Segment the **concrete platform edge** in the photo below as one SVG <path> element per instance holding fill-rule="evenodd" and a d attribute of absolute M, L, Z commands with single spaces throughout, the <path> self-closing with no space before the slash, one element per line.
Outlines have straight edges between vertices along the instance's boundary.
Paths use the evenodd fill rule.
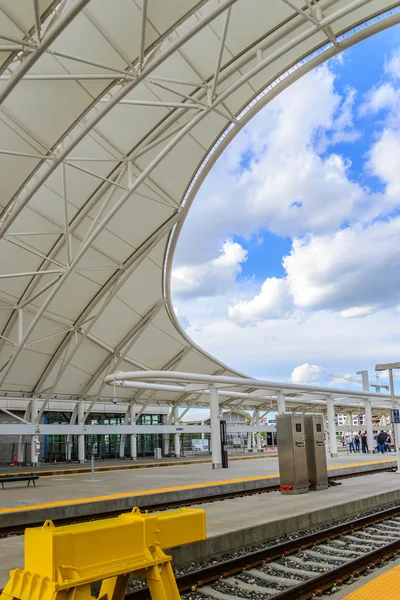
<path fill-rule="evenodd" d="M 173 566 L 184 566 L 194 562 L 210 559 L 228 553 L 233 553 L 242 548 L 278 538 L 285 535 L 325 525 L 327 526 L 348 517 L 352 517 L 364 512 L 376 509 L 381 509 L 400 500 L 400 490 L 355 499 L 345 503 L 291 516 L 287 518 L 263 523 L 224 534 L 208 537 L 206 541 L 187 545 L 183 547 L 172 549 L 168 552 L 173 558 Z"/>
<path fill-rule="evenodd" d="M 89 517 L 109 512 L 120 511 L 127 511 L 136 506 L 142 509 L 159 504 L 163 504 L 180 501 L 185 502 L 194 499 L 206 499 L 214 495 L 240 491 L 256 490 L 262 488 L 279 485 L 279 477 L 268 476 L 264 478 L 245 481 L 235 481 L 217 485 L 212 484 L 202 487 L 193 486 L 187 489 L 174 489 L 143 494 L 139 490 L 137 493 L 129 494 L 117 498 L 113 497 L 96 500 L 92 498 L 68 504 L 68 499 L 65 504 L 45 506 L 37 505 L 37 508 L 24 508 L 2 512 L 0 516 L 2 525 L 9 526 L 40 524 L 46 520 L 71 519 L 75 517 Z M 330 477 L 378 470 L 379 465 L 359 465 L 332 469 L 328 471 Z M 395 465 L 395 461 L 381 465 L 383 470 Z"/>
<path fill-rule="evenodd" d="M 279 477 L 272 477 L 267 479 L 228 483 L 221 485 L 212 485 L 204 487 L 195 487 L 188 489 L 143 494 L 139 492 L 136 494 L 96 501 L 86 501 L 81 503 L 69 504 L 58 506 L 41 507 L 10 512 L 1 513 L 0 518 L 3 526 L 42 523 L 47 519 L 55 520 L 86 516 L 89 517 L 104 513 L 118 511 L 127 511 L 136 506 L 142 509 L 159 504 L 165 504 L 179 501 L 184 502 L 194 499 L 206 499 L 214 495 L 232 492 L 261 489 L 267 486 L 275 486 L 279 484 Z"/>

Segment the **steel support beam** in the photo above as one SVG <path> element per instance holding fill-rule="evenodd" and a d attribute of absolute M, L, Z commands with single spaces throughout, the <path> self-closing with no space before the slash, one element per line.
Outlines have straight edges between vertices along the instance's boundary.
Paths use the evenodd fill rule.
<path fill-rule="evenodd" d="M 85 462 L 85 436 L 81 433 L 78 437 L 78 457 L 79 463 L 84 464 Z M 78 401 L 78 425 L 84 425 L 85 419 L 85 410 L 83 401 Z"/>
<path fill-rule="evenodd" d="M 120 89 L 102 109 L 98 111 L 95 117 L 82 128 L 70 144 L 63 149 L 59 154 L 58 159 L 52 162 L 47 171 L 42 175 L 23 200 L 20 201 L 18 205 L 14 204 L 11 212 L 6 219 L 0 229 L 0 239 L 2 238 L 10 226 L 26 205 L 50 176 L 58 166 L 71 152 L 102 119 L 115 106 L 131 91 L 136 87 L 171 55 L 172 55 L 188 41 L 221 14 L 222 14 L 238 0 L 224 0 L 213 9 L 204 17 L 196 22 L 195 25 L 184 33 L 163 52 L 150 63 L 144 67 L 139 75 Z M 30 63 L 24 70 L 20 72 L 20 77 L 14 81 L 10 80 L 3 90 L 3 94 L 0 97 L 0 103 L 5 90 L 8 94 L 16 84 L 29 70 L 32 65 Z M 79 0 L 72 6 L 76 7 L 87 4 L 90 0 Z M 36 54 L 35 50 L 23 64 L 24 65 Z M 30 62 L 35 63 L 38 57 Z M 43 47 L 42 54 L 46 48 Z M 10 91 L 7 89 L 12 85 Z M 44 46 L 44 39 L 41 45 Z M 101 232 L 102 226 L 98 232 Z"/>
<path fill-rule="evenodd" d="M 39 461 L 40 446 L 39 437 L 37 434 L 31 436 L 31 466 L 37 466 Z M 31 420 L 32 424 L 36 422 L 36 420 L 38 413 L 38 401 L 36 397 L 34 397 L 31 402 Z"/>
<path fill-rule="evenodd" d="M 48 395 L 50 397 L 66 369 L 69 363 L 88 334 L 103 312 L 133 272 L 146 257 L 151 250 L 166 234 L 174 225 L 179 218 L 180 214 L 175 214 L 168 219 L 151 235 L 143 243 L 128 259 L 124 264 L 122 270 L 113 275 L 102 289 L 92 300 L 80 316 L 73 328 L 76 331 L 89 316 L 99 302 L 103 300 L 105 295 L 108 293 L 108 297 L 106 298 L 94 317 L 84 331 L 81 338 L 72 350 L 58 376 L 53 383 L 50 391 Z M 75 331 L 72 331 L 64 340 L 50 362 L 37 383 L 35 387 L 35 392 L 40 393 L 40 390 L 57 362 L 63 351 L 68 345 Z"/>
<path fill-rule="evenodd" d="M 219 407 L 219 393 L 217 387 L 212 385 L 210 388 L 210 412 L 211 434 L 212 465 L 213 470 L 222 468 L 222 453 L 220 439 L 220 430 Z"/>
<path fill-rule="evenodd" d="M 139 50 L 138 69 L 140 73 L 142 69 L 144 62 L 145 50 L 146 28 L 147 18 L 147 14 L 148 0 L 142 0 L 141 15 L 141 27 L 139 41 Z"/>
<path fill-rule="evenodd" d="M 176 433 L 174 437 L 174 452 L 176 457 L 179 458 L 181 449 L 180 444 L 180 434 Z M 179 425 L 179 406 L 176 404 L 173 408 L 174 421 L 174 425 L 177 426 Z"/>
<path fill-rule="evenodd" d="M 333 396 L 329 396 L 326 401 L 327 405 L 328 430 L 329 434 L 330 453 L 331 457 L 337 457 L 338 454 L 336 434 L 335 411 Z"/>
<path fill-rule="evenodd" d="M 221 67 L 223 54 L 229 23 L 231 11 L 230 7 L 225 14 L 218 53 L 216 63 L 214 74 L 211 85 L 210 92 L 210 103 L 212 102 L 215 96 L 218 83 L 218 80 Z"/>
<path fill-rule="evenodd" d="M 121 434 L 120 439 L 119 455 L 120 459 L 126 458 L 125 457 L 125 448 L 126 434 Z M 130 405 L 127 405 L 124 417 L 124 425 L 128 425 L 129 424 L 130 414 Z"/>
<path fill-rule="evenodd" d="M 48 29 L 37 48 L 23 60 L 19 67 L 15 70 L 5 86 L 0 90 L 0 105 L 2 104 L 22 78 L 24 77 L 51 45 L 65 29 L 80 13 L 91 0 L 76 0 L 70 7 L 66 13 L 56 22 L 54 26 Z"/>

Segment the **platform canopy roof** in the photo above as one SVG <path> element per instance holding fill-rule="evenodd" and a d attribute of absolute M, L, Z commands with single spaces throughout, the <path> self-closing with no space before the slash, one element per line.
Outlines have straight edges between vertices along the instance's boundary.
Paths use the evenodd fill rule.
<path fill-rule="evenodd" d="M 385 0 L 0 0 L 0 396 L 109 400 L 111 392 L 102 379 L 111 372 L 153 369 L 231 375 L 236 373 L 195 345 L 180 328 L 170 302 L 170 273 L 177 238 L 198 189 L 218 156 L 245 124 L 264 105 L 301 75 L 353 44 L 400 21 L 399 2 Z M 123 402 L 201 404 L 209 402 L 205 396 L 120 389 L 117 397 Z"/>

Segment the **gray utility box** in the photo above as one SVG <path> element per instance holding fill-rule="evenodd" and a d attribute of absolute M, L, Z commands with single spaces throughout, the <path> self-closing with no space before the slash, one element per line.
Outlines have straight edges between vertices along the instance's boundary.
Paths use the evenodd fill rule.
<path fill-rule="evenodd" d="M 279 414 L 276 418 L 277 441 L 280 478 L 280 489 L 282 494 L 298 494 L 305 493 L 309 491 L 305 437 L 304 420 L 303 415 L 289 414 Z"/>
<path fill-rule="evenodd" d="M 322 415 L 305 415 L 304 419 L 306 439 L 306 448 L 307 454 L 308 474 L 310 490 L 319 490 L 328 488 L 328 480 L 326 454 L 324 426 L 324 420 Z"/>

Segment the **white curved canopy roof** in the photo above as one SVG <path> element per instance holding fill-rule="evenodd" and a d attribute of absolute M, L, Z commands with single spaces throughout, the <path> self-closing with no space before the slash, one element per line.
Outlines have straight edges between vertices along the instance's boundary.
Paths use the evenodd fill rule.
<path fill-rule="evenodd" d="M 180 371 L 230 375 L 235 373 L 194 345 L 178 325 L 170 305 L 169 280 L 176 239 L 197 190 L 217 156 L 246 122 L 267 102 L 297 78 L 350 45 L 400 21 L 399 2 L 385 0 L 155 0 L 0 0 L 0 176 L 0 396 L 110 399 L 103 377 L 116 370 L 176 369 Z M 124 401 L 169 403 L 177 400 L 177 394 L 120 389 L 118 395 Z M 197 405 L 198 396 L 187 394 L 180 401 Z"/>

